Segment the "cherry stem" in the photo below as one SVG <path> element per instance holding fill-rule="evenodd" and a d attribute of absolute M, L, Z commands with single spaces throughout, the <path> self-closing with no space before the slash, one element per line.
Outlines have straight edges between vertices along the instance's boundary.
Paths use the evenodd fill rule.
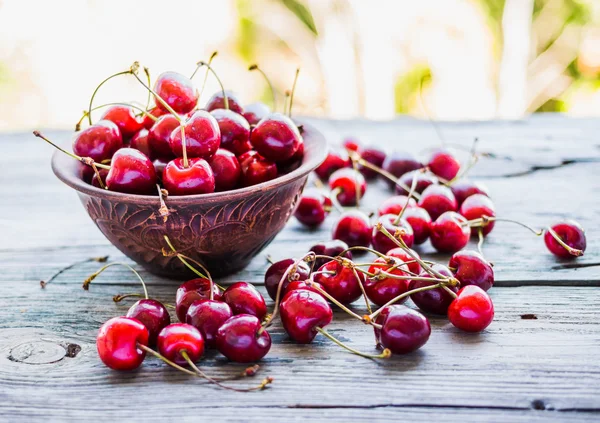
<path fill-rule="evenodd" d="M 146 75 L 147 79 L 147 83 L 149 87 L 151 84 L 151 78 L 149 68 L 145 67 L 143 67 L 143 70 Z M 152 93 L 148 92 L 146 105 L 145 110 L 143 113 L 146 115 L 146 111 L 149 110 L 151 99 L 151 94 Z M 149 115 L 153 117 L 155 116 Z"/>
<path fill-rule="evenodd" d="M 363 251 L 372 253 L 382 258 L 388 259 L 389 257 L 375 250 L 368 247 L 360 246 L 353 246 L 355 247 L 350 247 L 344 250 L 339 254 L 338 253 L 338 257 L 343 257 L 345 253 L 353 251 Z"/>
<path fill-rule="evenodd" d="M 391 279 L 404 280 L 427 281 L 433 281 L 431 280 L 440 281 L 445 281 L 449 282 L 453 279 L 446 277 L 442 278 L 437 278 L 416 276 L 408 275 L 410 276 L 400 275 L 396 275 L 388 272 L 382 269 L 378 269 L 377 273 L 371 273 L 362 269 L 357 269 L 372 279 Z"/>
<path fill-rule="evenodd" d="M 276 93 L 272 84 L 270 80 L 264 71 L 260 68 L 259 68 L 257 64 L 253 64 L 247 69 L 250 71 L 257 70 L 263 76 L 267 83 L 270 89 L 272 97 L 273 109 L 273 111 L 276 111 L 277 107 L 276 97 Z"/>
<path fill-rule="evenodd" d="M 82 157 L 74 154 L 62 148 L 56 144 L 51 141 L 40 133 L 41 132 L 37 131 L 33 131 L 33 135 L 44 140 L 58 150 L 71 157 L 89 166 L 93 164 L 100 168 L 110 170 L 110 166 L 94 162 L 92 158 L 86 157 Z"/>
<path fill-rule="evenodd" d="M 286 115 L 288 114 L 289 106 L 289 101 L 291 93 L 289 93 L 291 92 L 286 90 L 285 93 L 284 101 L 283 114 Z"/>
<path fill-rule="evenodd" d="M 181 123 L 183 121 L 181 117 L 175 112 L 173 108 L 148 85 L 141 80 L 137 73 L 139 66 L 139 62 L 135 62 L 132 66 L 130 71 L 133 75 L 143 87 L 147 89 L 150 93 L 154 95 L 156 101 L 160 102 L 161 105 L 170 113 Z"/>
<path fill-rule="evenodd" d="M 198 95 L 198 96 L 199 101 L 201 97 L 205 88 L 208 77 L 209 72 L 208 68 L 205 73 L 201 89 Z M 208 63 L 210 66 L 212 63 L 213 59 L 217 56 L 218 52 L 214 51 L 209 58 Z M 196 68 L 190 78 L 191 81 L 195 75 L 203 65 L 199 65 L 197 64 Z"/>
<path fill-rule="evenodd" d="M 165 199 L 168 195 L 168 191 L 166 189 L 162 189 L 159 184 L 156 184 L 157 189 L 160 203 L 160 206 L 158 211 L 159 215 L 163 218 L 163 222 L 166 223 L 170 214 L 170 212 L 166 204 Z"/>
<path fill-rule="evenodd" d="M 459 296 L 455 293 L 455 292 L 450 289 L 445 285 L 442 285 L 442 288 L 448 293 L 455 299 Z"/>
<path fill-rule="evenodd" d="M 145 298 L 147 299 L 149 298 L 148 293 L 145 282 L 141 276 L 134 268 L 129 265 L 125 263 L 119 262 L 113 262 L 105 265 L 85 279 L 82 286 L 84 290 L 89 290 L 89 286 L 91 282 L 105 270 L 110 267 L 117 265 L 125 267 L 134 273 L 137 277 L 142 285 L 143 290 Z"/>
<path fill-rule="evenodd" d="M 300 70 L 300 68 L 297 68 L 296 71 L 291 91 L 289 105 L 288 111 L 288 115 L 291 119 L 292 113 L 292 109 L 295 91 Z"/>
<path fill-rule="evenodd" d="M 366 306 L 368 313 L 372 312 L 369 300 L 366 293 L 364 286 L 359 276 L 355 266 L 352 265 L 351 267 L 354 275 L 358 283 L 365 301 Z"/>
<path fill-rule="evenodd" d="M 361 199 L 360 185 L 358 179 L 358 174 L 360 174 L 356 158 L 359 155 L 355 154 L 354 154 L 350 156 L 352 164 L 353 169 L 355 173 L 354 178 L 355 191 L 356 203 L 356 208 L 359 209 L 360 207 L 360 197 Z"/>
<path fill-rule="evenodd" d="M 340 213 L 344 213 L 344 209 L 342 205 L 338 202 L 337 196 L 344 190 L 340 187 L 338 187 L 334 189 L 334 190 L 330 192 L 329 197 L 335 209 Z"/>
<path fill-rule="evenodd" d="M 78 265 L 94 261 L 99 263 L 103 263 L 107 261 L 109 257 L 107 254 L 106 256 L 96 257 L 91 257 L 71 264 L 62 268 L 53 274 L 47 281 L 41 280 L 40 283 L 41 288 L 45 288 L 46 286 L 60 275 L 66 271 Z"/>
<path fill-rule="evenodd" d="M 180 130 L 182 142 L 182 147 L 183 165 L 184 169 L 189 167 L 189 163 L 187 155 L 187 141 L 185 131 L 185 127 L 184 125 L 180 125 Z"/>
<path fill-rule="evenodd" d="M 363 319 L 361 316 L 354 312 L 336 299 L 320 287 L 317 284 L 314 280 L 310 279 L 306 281 L 308 286 L 315 290 L 324 297 L 344 311 L 351 316 L 357 319 L 362 321 Z"/>
<path fill-rule="evenodd" d="M 136 293 L 129 293 L 125 294 L 118 294 L 113 296 L 113 302 L 118 303 L 127 298 L 134 298 L 132 297 L 139 298 L 144 298 L 146 297 L 142 294 Z"/>
<path fill-rule="evenodd" d="M 220 79 L 210 64 L 203 61 L 200 61 L 196 64 L 199 66 L 206 66 L 214 76 L 219 84 L 220 85 L 224 100 L 224 103 L 225 109 L 229 110 L 229 103 L 227 95 L 226 95 L 224 87 Z"/>
<path fill-rule="evenodd" d="M 91 126 L 93 124 L 91 115 L 93 108 L 93 102 L 96 95 L 100 88 L 101 87 L 107 82 L 113 78 L 117 77 L 118 76 L 125 75 L 133 73 L 133 71 L 130 67 L 130 69 L 126 71 L 119 72 L 108 77 L 101 82 L 95 89 L 90 99 L 88 110 L 88 114 L 87 115 L 89 123 Z"/>
<path fill-rule="evenodd" d="M 463 168 L 462 167 L 455 177 L 445 183 L 444 185 L 449 186 L 461 179 L 473 168 L 478 161 L 479 157 L 476 152 L 476 146 L 479 139 L 475 138 L 471 148 L 471 157 L 468 164 Z"/>
<path fill-rule="evenodd" d="M 145 116 L 151 119 L 155 122 L 159 119 L 157 118 L 145 110 L 143 108 L 133 104 L 125 102 L 112 102 L 110 103 L 106 103 L 95 107 L 91 110 L 94 111 L 105 107 L 114 106 L 125 106 L 130 107 L 141 112 Z M 89 111 L 83 111 L 83 115 L 78 122 L 75 127 L 75 131 L 79 131 L 81 129 L 81 125 L 84 119 L 89 115 Z"/>
<path fill-rule="evenodd" d="M 381 354 L 375 355 L 370 354 L 361 352 L 345 344 L 336 338 L 328 332 L 322 328 L 317 326 L 315 329 L 324 336 L 343 348 L 356 355 L 367 358 L 372 359 L 385 359 L 391 357 L 391 352 L 388 348 L 384 349 Z"/>
<path fill-rule="evenodd" d="M 265 259 L 271 264 L 275 264 L 275 262 L 271 256 L 270 255 L 266 255 Z"/>
<path fill-rule="evenodd" d="M 554 230 L 550 227 L 548 227 L 547 230 L 556 241 L 572 255 L 578 257 L 583 255 L 585 251 L 578 249 L 574 248 L 566 244 Z"/>
<path fill-rule="evenodd" d="M 479 253 L 483 256 L 484 256 L 482 249 L 484 241 L 483 229 L 484 228 L 480 227 L 478 229 L 478 239 L 477 248 Z"/>
<path fill-rule="evenodd" d="M 493 217 L 485 215 L 480 218 L 474 219 L 463 223 L 463 225 L 467 225 L 471 227 L 485 227 L 491 222 L 495 221 L 513 223 L 525 228 L 532 232 L 534 235 L 539 236 L 543 235 L 543 230 L 537 230 L 521 222 L 514 220 L 510 219 Z"/>
<path fill-rule="evenodd" d="M 417 183 L 417 177 L 418 173 L 416 172 L 415 172 L 412 179 L 410 190 L 408 194 L 408 195 L 405 206 L 401 209 L 393 223 L 394 225 L 398 225 L 400 222 L 403 215 L 405 211 L 409 206 L 410 199 L 411 199 L 415 192 L 416 187 Z M 425 167 L 418 172 L 424 172 Z"/>
<path fill-rule="evenodd" d="M 107 189 L 107 188 L 102 180 L 101 176 L 97 168 L 96 163 L 92 161 L 90 164 L 94 173 L 94 178 L 96 178 L 101 189 Z"/>
<path fill-rule="evenodd" d="M 386 178 L 390 180 L 408 192 L 411 188 L 402 182 L 392 174 L 381 168 L 376 166 L 361 158 L 357 160 L 359 164 L 376 172 L 380 174 Z M 414 192 L 413 197 L 420 200 L 420 194 Z"/>

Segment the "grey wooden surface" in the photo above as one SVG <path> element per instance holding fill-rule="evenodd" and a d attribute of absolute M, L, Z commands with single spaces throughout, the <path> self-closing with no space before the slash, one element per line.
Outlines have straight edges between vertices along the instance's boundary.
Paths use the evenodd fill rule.
<path fill-rule="evenodd" d="M 110 255 L 110 260 L 124 260 L 123 256 L 103 238 L 84 212 L 75 194 L 56 180 L 49 169 L 50 149 L 28 134 L 0 135 L 0 232 L 3 241 L 0 251 L 0 421 L 82 420 L 281 421 L 309 420 L 352 421 L 403 419 L 407 421 L 598 421 L 600 417 L 600 316 L 598 312 L 600 276 L 600 120 L 572 119 L 553 114 L 515 122 L 445 123 L 439 126 L 446 142 L 469 147 L 474 137 L 480 137 L 479 149 L 495 154 L 496 158 L 483 158 L 471 174 L 488 184 L 500 215 L 541 226 L 563 217 L 576 218 L 587 230 L 588 252 L 576 262 L 559 262 L 547 253 L 542 240 L 515 226 L 499 223 L 486 244 L 485 252 L 495 264 L 497 283 L 491 292 L 496 308 L 495 322 L 480 335 L 461 333 L 443 319 L 432 318 L 433 331 L 430 341 L 418 352 L 377 363 L 350 355 L 319 336 L 309 347 L 290 343 L 278 322 L 271 331 L 275 345 L 262 363 L 261 374 L 275 377 L 274 385 L 262 393 L 240 394 L 220 390 L 166 368 L 151 358 L 135 373 L 115 373 L 101 365 L 95 350 L 95 332 L 106 319 L 124 313 L 130 303 L 115 305 L 111 299 L 114 294 L 140 290 L 130 274 L 117 268 L 108 271 L 85 293 L 80 287 L 82 280 L 100 265 L 90 262 L 68 270 L 43 290 L 38 283 L 61 267 L 93 256 Z M 348 134 L 391 149 L 405 149 L 418 153 L 440 143 L 429 123 L 405 119 L 388 122 L 311 120 L 335 144 Z M 319 231 L 305 231 L 293 219 L 266 251 L 254 260 L 246 271 L 224 279 L 223 283 L 239 280 L 261 283 L 266 266 L 265 253 L 277 258 L 301 255 L 316 241 L 328 238 L 334 214 Z M 329 330 L 352 345 L 367 352 L 375 347 L 370 329 L 338 312 Z M 152 296 L 171 303 L 178 283 L 143 273 Z M 209 353 L 201 365 L 215 375 L 231 375 L 243 367 L 227 363 L 217 353 Z M 373 210 L 385 195 L 384 183 L 371 185 L 363 207 Z M 49 132 L 54 138 L 68 142 L 68 132 Z M 420 251 L 426 255 L 433 252 L 427 244 Z M 443 262 L 447 257 L 433 254 Z"/>

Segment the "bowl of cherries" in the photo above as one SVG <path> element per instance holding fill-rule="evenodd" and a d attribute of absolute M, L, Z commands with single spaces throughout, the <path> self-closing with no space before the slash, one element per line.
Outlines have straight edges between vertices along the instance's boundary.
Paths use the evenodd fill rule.
<path fill-rule="evenodd" d="M 318 131 L 291 119 L 293 92 L 287 96 L 284 113 L 273 112 L 262 102 L 244 106 L 235 94 L 224 89 L 209 62 L 199 62 L 191 78 L 175 72 L 164 72 L 151 84 L 150 74 L 136 62 L 129 70 L 108 77 L 96 89 L 73 137 L 72 150 L 63 149 L 38 132 L 33 133 L 58 148 L 52 159 L 52 169 L 60 180 L 75 190 L 89 215 L 107 239 L 127 256 L 153 273 L 170 277 L 179 277 L 188 274 L 188 269 L 167 250 L 166 238 L 183 254 L 203 264 L 215 275 L 224 275 L 243 269 L 281 230 L 293 212 L 308 176 L 324 159 L 327 151 L 325 139 Z M 133 77 L 148 90 L 147 104 L 116 103 L 94 106 L 94 97 L 104 83 L 117 76 Z M 197 90 L 193 78 L 203 66 L 217 78 L 222 89 L 201 106 L 199 100 L 202 90 Z M 104 113 L 95 123 L 92 119 L 94 109 Z M 80 128 L 85 120 L 88 124 L 84 130 Z"/>

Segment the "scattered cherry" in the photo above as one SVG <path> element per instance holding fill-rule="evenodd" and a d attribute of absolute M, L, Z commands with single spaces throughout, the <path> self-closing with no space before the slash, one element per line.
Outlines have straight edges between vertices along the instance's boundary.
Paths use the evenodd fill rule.
<path fill-rule="evenodd" d="M 312 342 L 317 333 L 316 327 L 322 328 L 330 323 L 333 317 L 332 309 L 326 300 L 321 295 L 306 289 L 299 289 L 288 292 L 285 296 L 280 305 L 280 314 L 282 323 L 285 331 L 295 342 L 306 344 Z"/>
<path fill-rule="evenodd" d="M 373 264 L 369 267 L 368 272 L 376 275 L 373 277 L 367 277 L 364 286 L 367 297 L 378 306 L 382 306 L 399 295 L 408 291 L 410 279 L 397 279 L 390 277 L 386 277 L 377 272 L 384 271 L 390 274 L 403 277 L 407 277 L 410 275 L 405 271 L 408 270 L 408 265 L 404 265 L 401 260 L 393 257 L 391 261 L 382 257 L 380 257 L 374 260 Z M 407 300 L 404 297 L 403 301 Z"/>
<path fill-rule="evenodd" d="M 229 305 L 222 301 L 215 300 L 201 299 L 193 302 L 188 309 L 186 316 L 186 323 L 190 324 L 200 331 L 207 347 L 214 348 L 216 344 L 216 334 L 220 326 L 231 317 L 233 314 Z"/>
<path fill-rule="evenodd" d="M 321 242 L 313 246 L 309 250 L 309 252 L 313 252 L 317 255 L 320 255 L 334 257 L 340 256 L 343 252 L 344 254 L 341 256 L 352 260 L 352 252 L 346 250 L 349 248 L 348 244 L 341 240 L 337 239 Z M 317 269 L 321 267 L 324 264 L 329 261 L 329 259 L 323 258 L 316 258 L 314 264 L 314 268 Z"/>
<path fill-rule="evenodd" d="M 408 270 L 412 273 L 417 275 L 421 273 L 422 269 L 420 264 L 406 251 L 402 247 L 398 247 L 388 251 L 386 254 L 387 256 L 396 258 L 407 264 Z M 415 251 L 411 249 L 411 253 L 415 256 L 420 259 L 420 255 Z"/>
<path fill-rule="evenodd" d="M 275 301 L 279 283 L 287 270 L 291 266 L 296 262 L 296 260 L 290 259 L 285 259 L 274 263 L 266 270 L 264 284 L 269 296 Z M 310 274 L 310 269 L 307 263 L 301 260 L 294 270 L 291 271 L 283 282 L 281 290 L 282 296 L 290 282 L 297 280 L 307 280 Z"/>
<path fill-rule="evenodd" d="M 189 308 L 194 301 L 204 299 L 210 299 L 210 291 L 211 285 L 213 290 L 213 300 L 222 300 L 217 286 L 211 283 L 209 279 L 203 278 L 195 278 L 184 283 L 177 289 L 175 303 L 177 316 L 180 322 L 186 322 L 186 315 Z"/>
<path fill-rule="evenodd" d="M 475 285 L 470 285 L 462 288 L 458 291 L 457 296 L 450 305 L 448 309 L 448 319 L 454 326 L 464 331 L 471 332 L 478 332 L 482 331 L 490 325 L 493 320 L 494 314 L 494 307 L 491 299 L 487 293 L 479 287 Z"/>
<path fill-rule="evenodd" d="M 320 284 L 316 282 L 312 281 L 310 286 L 305 280 L 301 281 L 302 280 L 297 280 L 289 283 L 285 288 L 284 295 L 292 291 L 299 290 L 307 290 L 318 294 L 322 296 L 322 294 L 318 289 L 325 290 L 325 288 Z"/>
<path fill-rule="evenodd" d="M 350 304 L 359 298 L 363 294 L 359 284 L 364 283 L 364 275 L 359 272 L 354 272 L 351 268 L 336 260 L 331 260 L 317 270 L 324 273 L 316 273 L 314 277 L 314 281 L 321 284 L 324 287 L 325 291 L 342 304 Z"/>
<path fill-rule="evenodd" d="M 222 294 L 222 300 L 229 305 L 234 315 L 246 314 L 255 316 L 262 320 L 267 313 L 267 309 L 265 301 L 263 297 L 256 289 L 253 285 L 246 282 L 236 282 L 228 287 Z"/>
<path fill-rule="evenodd" d="M 337 152 L 330 150 L 329 149 L 328 154 L 323 162 L 315 170 L 315 172 L 320 179 L 324 181 L 329 179 L 330 176 L 336 171 L 343 168 L 350 167 L 351 163 L 348 157 L 343 157 Z"/>
<path fill-rule="evenodd" d="M 410 188 L 416 173 L 416 178 L 415 193 L 421 194 L 425 189 L 431 185 L 437 185 L 439 181 L 436 176 L 430 173 L 424 172 L 419 171 L 421 170 L 416 170 L 406 173 L 399 178 L 399 182 L 405 186 Z M 402 195 L 408 195 L 409 193 L 402 185 L 398 184 L 396 186 L 396 193 Z"/>
<path fill-rule="evenodd" d="M 359 190 L 358 195 L 359 200 L 365 194 L 366 188 L 366 182 L 361 173 L 349 168 L 343 168 L 335 171 L 329 178 L 329 186 L 332 192 L 337 192 L 336 198 L 341 205 L 346 206 L 353 206 L 357 204 L 357 186 Z"/>
<path fill-rule="evenodd" d="M 491 199 L 487 196 L 483 194 L 474 194 L 465 199 L 460 209 L 460 214 L 468 220 L 473 220 L 481 218 L 485 216 L 488 217 L 496 217 L 495 207 Z M 494 227 L 495 221 L 491 220 L 486 225 L 481 228 L 484 236 L 490 233 Z"/>
<path fill-rule="evenodd" d="M 402 218 L 398 220 L 398 216 L 394 214 L 389 214 L 379 217 L 378 221 L 386 230 L 396 237 L 403 240 L 407 247 L 412 248 L 414 241 L 414 234 L 412 228 L 405 219 Z M 392 249 L 397 247 L 397 244 L 375 227 L 372 229 L 372 236 L 371 241 L 373 248 L 383 254 Z M 397 231 L 400 231 L 399 235 L 395 235 Z"/>
<path fill-rule="evenodd" d="M 386 199 L 381 204 L 378 209 L 378 215 L 381 216 L 388 214 L 393 214 L 397 215 L 408 205 L 409 209 L 416 206 L 416 201 L 412 198 L 409 199 L 406 195 L 396 195 Z"/>
<path fill-rule="evenodd" d="M 147 345 L 149 338 L 149 333 L 145 326 L 139 321 L 135 319 L 127 317 L 116 317 L 109 320 L 102 325 L 97 336 L 96 341 L 97 350 L 100 358 L 105 365 L 110 368 L 116 370 L 133 370 L 139 367 L 144 359 L 146 354 L 143 350 L 139 349 L 138 344 Z"/>
<path fill-rule="evenodd" d="M 403 305 L 392 305 L 384 308 L 379 314 L 376 319 L 376 323 L 382 325 L 382 329 L 374 329 L 378 342 L 382 347 L 390 349 L 392 353 L 399 354 L 406 354 L 421 348 L 428 340 L 431 333 L 431 328 L 428 319 L 420 313 Z"/>
<path fill-rule="evenodd" d="M 472 195 L 476 194 L 480 194 L 490 197 L 487 187 L 481 183 L 467 179 L 462 178 L 457 181 L 453 183 L 450 187 L 457 201 L 459 208 L 465 200 Z"/>
<path fill-rule="evenodd" d="M 552 225 L 551 228 L 564 243 L 569 247 L 577 251 L 570 251 L 560 244 L 552 235 L 549 230 L 545 230 L 544 235 L 544 241 L 549 251 L 557 257 L 566 258 L 573 258 L 581 255 L 585 252 L 586 246 L 586 237 L 583 228 L 576 222 L 572 220 L 566 220 Z"/>
<path fill-rule="evenodd" d="M 406 220 L 413 230 L 414 238 L 414 244 L 418 245 L 424 243 L 429 238 L 431 221 L 429 214 L 425 209 L 416 206 L 414 207 L 410 207 L 403 212 L 402 218 Z"/>
<path fill-rule="evenodd" d="M 460 169 L 460 163 L 452 153 L 445 149 L 436 149 L 431 155 L 427 165 L 432 172 L 439 177 L 445 179 L 446 181 L 450 181 L 456 177 Z"/>
<path fill-rule="evenodd" d="M 333 238 L 344 242 L 350 247 L 362 246 L 363 247 L 368 247 L 371 242 L 372 228 L 367 215 L 357 210 L 351 210 L 342 214 L 336 223 L 333 228 Z"/>
<path fill-rule="evenodd" d="M 429 214 L 432 220 L 436 220 L 442 213 L 449 211 L 457 211 L 458 206 L 455 198 L 452 192 L 448 187 L 440 185 L 431 185 L 424 190 L 418 203 L 419 207 L 424 208 Z"/>
<path fill-rule="evenodd" d="M 331 210 L 332 204 L 331 200 L 319 190 L 315 188 L 309 188 L 304 191 L 300 197 L 294 215 L 298 221 L 308 227 L 314 228 L 322 224 Z"/>
<path fill-rule="evenodd" d="M 445 212 L 430 225 L 430 239 L 433 246 L 437 251 L 447 253 L 453 253 L 459 251 L 467 245 L 471 234 L 471 230 L 465 218 L 456 212 Z"/>
<path fill-rule="evenodd" d="M 169 360 L 174 362 L 179 365 L 185 365 L 189 363 L 184 356 L 183 351 L 187 354 L 191 362 L 196 362 L 201 358 L 204 352 L 204 340 L 199 330 L 190 324 L 182 323 L 175 323 L 167 326 L 159 333 L 157 340 L 157 348 L 160 354 Z"/>
<path fill-rule="evenodd" d="M 257 317 L 250 315 L 241 314 L 232 317 L 225 322 L 217 331 L 216 341 L 217 349 L 220 352 L 231 361 L 242 363 L 253 362 L 260 360 L 267 354 L 271 346 L 271 338 L 267 331 L 262 329 L 261 323 Z"/>
<path fill-rule="evenodd" d="M 462 287 L 469 285 L 475 285 L 487 292 L 494 285 L 494 272 L 490 263 L 480 254 L 474 251 L 465 250 L 456 252 L 451 258 L 448 265 L 454 275 L 460 282 Z"/>
<path fill-rule="evenodd" d="M 386 157 L 383 163 L 382 168 L 396 177 L 399 178 L 408 172 L 421 169 L 424 165 L 411 154 L 406 152 L 396 151 Z M 394 188 L 395 183 L 385 178 L 390 188 Z"/>
<path fill-rule="evenodd" d="M 342 147 L 347 150 L 353 152 L 359 152 L 361 151 L 361 147 L 360 143 L 357 139 L 350 137 L 345 139 L 342 143 Z"/>
<path fill-rule="evenodd" d="M 448 308 L 454 299 L 454 296 L 441 287 L 411 294 L 410 296 L 415 305 L 425 312 L 443 315 L 447 313 Z M 409 289 L 412 290 L 438 284 L 435 280 L 430 281 L 420 280 L 411 281 Z M 454 276 L 446 266 L 435 264 L 430 267 L 442 275 L 450 278 Z M 431 278 L 430 274 L 423 270 L 419 276 L 425 278 Z M 447 286 L 452 291 L 457 293 L 457 287 Z"/>
<path fill-rule="evenodd" d="M 386 157 L 385 151 L 373 146 L 369 147 L 365 148 L 360 151 L 360 157 L 367 162 L 377 167 L 382 167 Z M 379 174 L 374 170 L 366 167 L 360 164 L 359 169 L 360 171 L 367 180 L 372 180 L 376 178 Z"/>
<path fill-rule="evenodd" d="M 150 345 L 155 345 L 159 332 L 165 327 L 171 323 L 169 312 L 161 302 L 153 299 L 141 299 L 133 304 L 129 309 L 125 317 L 137 319 L 147 328 L 149 334 L 148 343 Z"/>

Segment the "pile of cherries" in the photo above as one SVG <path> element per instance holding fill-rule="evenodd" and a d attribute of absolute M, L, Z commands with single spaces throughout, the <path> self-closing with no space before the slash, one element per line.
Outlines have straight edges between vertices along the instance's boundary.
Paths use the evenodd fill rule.
<path fill-rule="evenodd" d="M 61 151 L 82 162 L 82 178 L 95 186 L 118 192 L 149 195 L 157 193 L 157 184 L 161 184 L 169 195 L 187 195 L 211 193 L 255 185 L 275 178 L 296 169 L 302 162 L 304 151 L 301 129 L 290 119 L 293 90 L 289 97 L 289 115 L 272 111 L 266 104 L 258 102 L 243 106 L 238 97 L 230 91 L 226 91 L 209 63 L 199 62 L 191 78 L 172 71 L 161 73 L 151 89 L 149 72 L 144 68 L 148 82 L 144 82 L 139 76 L 139 66 L 136 62 L 128 71 L 120 72 L 105 79 L 94 91 L 89 107 L 78 124 L 72 147 L 73 152 Z M 94 98 L 100 87 L 109 80 L 120 75 L 133 75 L 148 91 L 148 101 L 145 107 L 127 103 L 111 103 L 94 107 Z M 201 95 L 192 79 L 203 66 L 213 73 L 221 85 L 222 90 L 212 96 L 202 109 L 198 104 Z M 97 123 L 92 122 L 92 110 L 106 109 Z M 79 130 L 82 122 L 87 117 L 90 127 Z M 59 148 L 35 130 L 35 134 Z M 259 68 L 252 65 L 251 70 Z"/>

